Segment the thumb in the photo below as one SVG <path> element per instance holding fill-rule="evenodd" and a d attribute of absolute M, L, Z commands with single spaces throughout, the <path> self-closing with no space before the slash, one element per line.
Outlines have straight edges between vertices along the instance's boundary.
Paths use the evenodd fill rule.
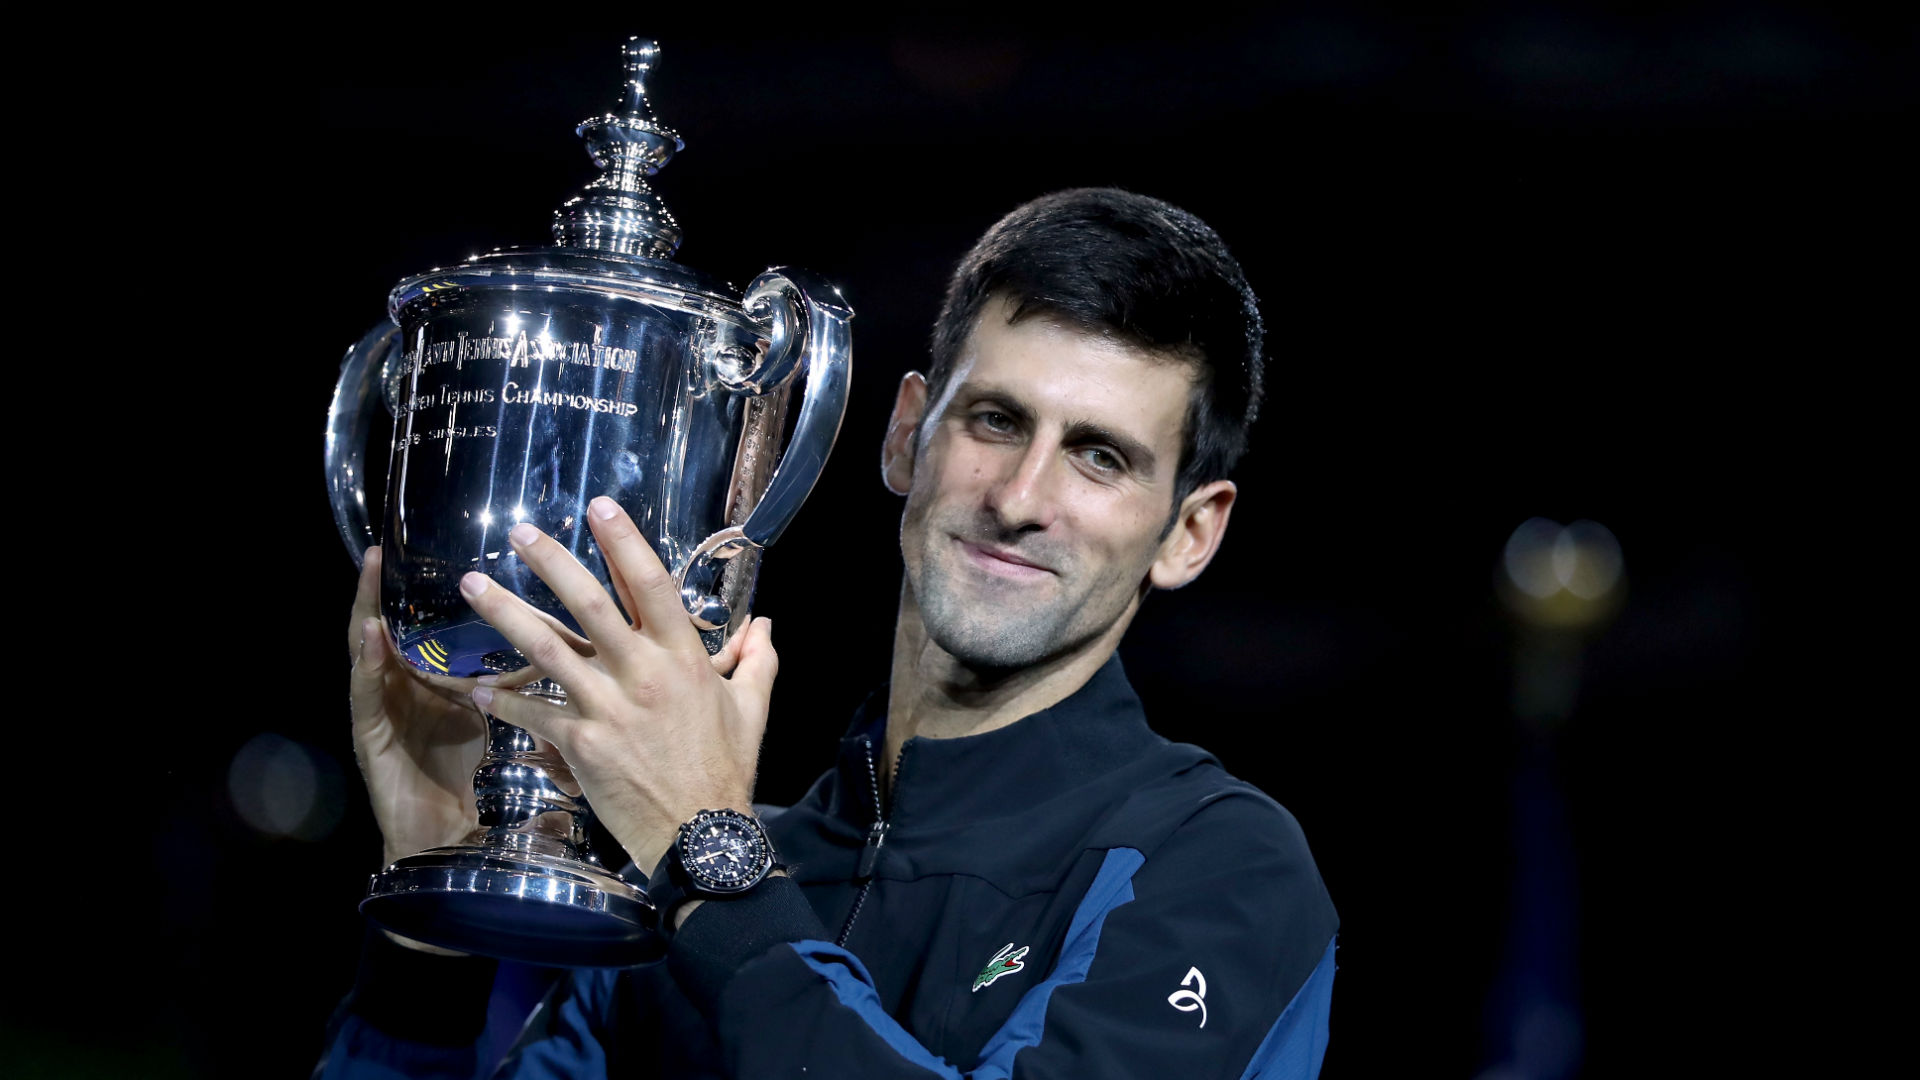
<path fill-rule="evenodd" d="M 730 680 L 735 698 L 746 715 L 764 728 L 774 682 L 778 671 L 778 656 L 771 639 L 771 619 L 763 617 L 754 619 L 741 646 L 739 659 Z"/>
<path fill-rule="evenodd" d="M 736 634 L 729 638 L 720 650 L 711 656 L 710 661 L 716 672 L 724 677 L 732 674 L 739 661 L 744 644 L 750 635 L 751 625 L 749 623 L 749 633 Z"/>
<path fill-rule="evenodd" d="M 367 549 L 357 584 L 356 593 L 348 626 L 348 637 L 349 655 L 357 660 L 360 655 L 360 640 L 355 639 L 355 630 L 367 619 L 379 616 L 379 604 L 382 556 L 381 549 L 376 545 Z"/>
<path fill-rule="evenodd" d="M 360 627 L 361 636 L 350 673 L 349 685 L 353 719 L 358 723 L 378 715 L 383 709 L 382 697 L 385 669 L 392 659 L 384 625 L 376 618 L 368 617 L 362 620 Z"/>

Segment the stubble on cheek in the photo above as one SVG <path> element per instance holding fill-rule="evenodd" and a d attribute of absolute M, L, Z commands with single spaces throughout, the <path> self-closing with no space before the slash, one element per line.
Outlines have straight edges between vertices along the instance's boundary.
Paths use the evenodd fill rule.
<path fill-rule="evenodd" d="M 922 575 L 927 554 L 925 549 L 928 535 L 925 506 L 910 493 L 903 511 L 899 533 L 899 542 L 903 565 L 908 581 L 909 587 L 917 597 L 920 592 Z"/>
<path fill-rule="evenodd" d="M 1072 636 L 1072 624 L 1082 605 L 1062 588 L 1073 579 L 1057 552 L 1049 567 L 1067 573 L 1034 580 L 1003 579 L 976 565 L 960 543 L 969 536 L 967 526 L 934 517 L 921 523 L 918 546 L 909 564 L 909 579 L 922 624 L 930 639 L 961 662 L 981 668 L 1018 668 L 1043 660 Z M 979 539 L 989 544 L 997 543 L 990 532 Z"/>

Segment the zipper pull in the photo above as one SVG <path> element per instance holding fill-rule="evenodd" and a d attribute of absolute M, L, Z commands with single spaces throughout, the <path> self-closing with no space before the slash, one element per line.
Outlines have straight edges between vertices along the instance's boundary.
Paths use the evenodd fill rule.
<path fill-rule="evenodd" d="M 857 863 L 856 880 L 864 882 L 872 878 L 878 855 L 890 826 L 885 820 L 876 820 L 868 833 Z"/>

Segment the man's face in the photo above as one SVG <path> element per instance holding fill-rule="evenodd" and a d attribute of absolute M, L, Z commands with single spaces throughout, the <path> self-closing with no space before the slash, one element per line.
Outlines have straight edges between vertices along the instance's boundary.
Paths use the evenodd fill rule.
<path fill-rule="evenodd" d="M 1160 549 L 1171 511 L 1192 368 L 1039 314 L 1009 326 L 1005 305 L 988 305 L 963 349 L 941 399 L 928 403 L 918 437 L 900 540 L 909 583 L 927 633 L 940 648 L 972 668 L 1006 669 L 1030 666 L 1092 640 L 1132 613 Z"/>

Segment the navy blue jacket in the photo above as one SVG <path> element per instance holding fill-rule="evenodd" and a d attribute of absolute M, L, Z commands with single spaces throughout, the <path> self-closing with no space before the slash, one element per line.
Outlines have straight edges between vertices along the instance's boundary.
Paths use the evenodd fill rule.
<path fill-rule="evenodd" d="M 358 983 L 335 1021 L 323 1077 L 877 1077 L 882 1078 L 1313 1077 L 1327 1045 L 1336 917 L 1299 827 L 1285 810 L 1199 749 L 1155 736 L 1115 657 L 1065 702 L 996 731 L 953 740 L 908 739 L 896 765 L 890 806 L 879 807 L 873 781 L 884 733 L 884 696 L 862 709 L 841 746 L 839 763 L 800 802 L 767 822 L 791 877 L 769 880 L 746 898 L 702 905 L 677 933 L 665 963 L 637 970 L 564 972 L 410 952 L 371 934 Z"/>

